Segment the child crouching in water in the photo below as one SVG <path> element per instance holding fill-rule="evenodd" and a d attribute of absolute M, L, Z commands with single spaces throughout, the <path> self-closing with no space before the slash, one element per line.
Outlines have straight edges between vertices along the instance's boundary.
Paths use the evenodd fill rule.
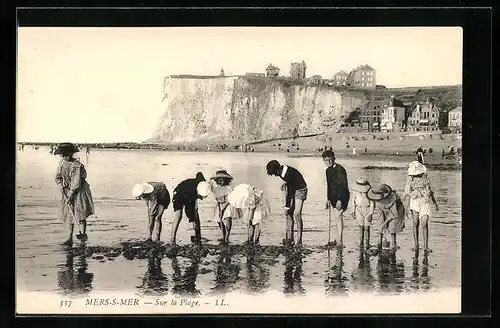
<path fill-rule="evenodd" d="M 361 249 L 366 248 L 364 249 L 369 250 L 370 246 L 370 228 L 374 211 L 375 205 L 373 201 L 368 198 L 367 193 L 370 189 L 370 185 L 368 181 L 364 179 L 358 179 L 352 189 L 354 192 L 354 196 L 353 200 L 354 210 L 353 215 L 359 227 L 360 235 L 360 240 L 359 244 Z"/>
<path fill-rule="evenodd" d="M 239 184 L 234 189 L 227 197 L 228 203 L 234 208 L 243 212 L 243 217 L 248 226 L 248 233 L 247 244 L 259 244 L 260 232 L 260 225 L 261 221 L 269 216 L 270 212 L 269 205 L 263 194 L 263 191 L 257 188 L 247 184 Z"/>
<path fill-rule="evenodd" d="M 379 241 L 377 247 L 379 251 L 382 249 L 382 243 L 384 236 L 384 229 L 391 235 L 390 247 L 394 250 L 397 249 L 396 236 L 397 233 L 402 232 L 405 226 L 405 209 L 403 203 L 397 194 L 389 185 L 377 183 L 379 184 L 372 184 L 370 189 L 367 194 L 367 197 L 374 202 L 375 206 L 374 216 L 377 220 L 377 231 L 379 235 Z"/>

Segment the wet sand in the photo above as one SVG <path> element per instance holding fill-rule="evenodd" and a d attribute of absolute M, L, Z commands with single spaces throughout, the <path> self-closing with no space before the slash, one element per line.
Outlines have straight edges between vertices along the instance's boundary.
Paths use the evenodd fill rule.
<path fill-rule="evenodd" d="M 37 151 L 30 149 L 18 153 L 16 178 L 17 192 L 16 240 L 17 288 L 27 291 L 45 291 L 71 295 L 90 295 L 94 292 L 119 291 L 132 291 L 139 294 L 199 296 L 233 292 L 254 293 L 277 291 L 287 295 L 301 295 L 320 290 L 328 295 L 347 295 L 360 292 L 382 294 L 409 293 L 444 289 L 461 286 L 461 175 L 459 171 L 429 171 L 440 208 L 430 221 L 430 247 L 435 251 L 427 256 L 421 253 L 417 259 L 411 249 L 413 241 L 410 221 L 406 220 L 406 228 L 398 237 L 399 248 L 395 254 L 386 252 L 381 256 L 370 256 L 358 250 L 358 227 L 347 211 L 345 218 L 344 249 L 332 249 L 324 247 L 328 240 L 328 212 L 323 209 L 326 196 L 324 166 L 320 159 L 312 157 L 292 158 L 285 155 L 229 153 L 179 153 L 155 151 L 94 151 L 87 160 L 84 153 L 78 154 L 88 170 L 88 178 L 95 201 L 96 215 L 89 219 L 89 239 L 85 245 L 75 244 L 71 248 L 58 245 L 64 239 L 63 226 L 56 217 L 59 198 L 54 180 L 58 159 L 42 149 Z M 213 217 L 214 201 L 212 196 L 199 203 L 204 241 L 201 250 L 190 246 L 191 227 L 185 219 L 181 222 L 178 235 L 179 250 L 173 252 L 163 244 L 154 247 L 144 243 L 147 229 L 147 211 L 144 203 L 132 199 L 130 191 L 134 183 L 142 181 L 164 181 L 171 192 L 177 183 L 202 171 L 208 179 L 219 168 L 227 169 L 235 178 L 234 184 L 248 182 L 261 187 L 268 196 L 272 209 L 272 216 L 262 224 L 261 248 L 249 249 L 241 245 L 246 239 L 246 229 L 242 221 L 234 220 L 230 246 L 221 246 L 217 241 L 221 234 Z M 279 188 L 281 180 L 265 176 L 265 165 L 272 157 L 296 167 L 303 172 L 309 188 L 309 194 L 304 209 L 304 245 L 302 250 L 281 248 L 285 222 L 281 213 L 284 200 Z M 404 184 L 405 170 L 366 169 L 366 167 L 404 167 L 404 163 L 392 159 L 367 160 L 340 157 L 337 161 L 347 169 L 349 184 L 362 175 L 372 181 L 382 180 L 401 192 Z M 173 212 L 171 205 L 164 214 L 162 241 L 169 241 Z M 377 236 L 372 232 L 371 243 L 376 243 Z"/>

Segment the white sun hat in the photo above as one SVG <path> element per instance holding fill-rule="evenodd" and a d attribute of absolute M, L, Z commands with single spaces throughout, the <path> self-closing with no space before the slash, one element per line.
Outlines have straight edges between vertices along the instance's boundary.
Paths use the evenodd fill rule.
<path fill-rule="evenodd" d="M 132 193 L 133 197 L 138 197 L 144 194 L 148 194 L 152 192 L 153 192 L 154 188 L 151 184 L 147 183 L 145 183 L 135 184 L 132 190 Z"/>
<path fill-rule="evenodd" d="M 209 194 L 211 190 L 211 186 L 208 182 L 204 181 L 201 181 L 197 186 L 197 193 L 202 197 L 207 197 Z"/>
<path fill-rule="evenodd" d="M 412 176 L 421 174 L 426 172 L 427 171 L 426 166 L 417 161 L 413 161 L 409 163 L 408 171 L 408 175 Z"/>

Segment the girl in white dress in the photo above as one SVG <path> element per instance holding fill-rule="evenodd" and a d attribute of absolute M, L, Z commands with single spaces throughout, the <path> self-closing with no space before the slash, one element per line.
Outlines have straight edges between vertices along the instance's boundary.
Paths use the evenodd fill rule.
<path fill-rule="evenodd" d="M 260 225 L 261 221 L 269 216 L 270 212 L 269 204 L 264 195 L 263 191 L 248 184 L 239 184 L 234 189 L 227 197 L 229 204 L 234 208 L 243 212 L 244 219 L 248 226 L 248 235 L 247 244 L 259 244 L 260 234 Z"/>

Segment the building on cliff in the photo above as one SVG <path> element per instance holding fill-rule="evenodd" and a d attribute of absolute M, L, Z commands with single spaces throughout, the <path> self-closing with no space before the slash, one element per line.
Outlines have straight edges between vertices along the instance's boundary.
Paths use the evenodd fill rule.
<path fill-rule="evenodd" d="M 266 76 L 271 77 L 275 77 L 279 76 L 280 69 L 278 67 L 274 66 L 271 64 L 270 63 L 266 69 Z"/>
<path fill-rule="evenodd" d="M 323 80 L 321 76 L 319 75 L 316 75 L 312 76 L 309 80 L 309 84 L 314 85 L 321 85 L 323 84 Z"/>
<path fill-rule="evenodd" d="M 303 62 L 298 63 L 300 62 L 291 63 L 290 68 L 290 76 L 291 78 L 299 80 L 307 78 L 306 77 L 306 69 L 307 67 L 305 61 L 301 61 Z"/>
<path fill-rule="evenodd" d="M 333 82 L 335 86 L 346 86 L 348 82 L 349 74 L 349 73 L 343 70 L 342 70 L 338 72 L 333 76 Z"/>
<path fill-rule="evenodd" d="M 222 67 L 219 75 L 219 76 L 224 77 L 225 75 L 224 70 Z"/>
<path fill-rule="evenodd" d="M 349 73 L 348 82 L 347 84 L 353 86 L 357 88 L 368 89 L 376 89 L 376 70 L 371 67 L 372 66 L 366 65 L 362 65 L 354 69 Z"/>
<path fill-rule="evenodd" d="M 449 112 L 448 115 L 448 128 L 449 128 L 451 132 L 455 132 L 460 133 L 462 132 L 462 108 L 463 107 L 459 106 Z"/>

